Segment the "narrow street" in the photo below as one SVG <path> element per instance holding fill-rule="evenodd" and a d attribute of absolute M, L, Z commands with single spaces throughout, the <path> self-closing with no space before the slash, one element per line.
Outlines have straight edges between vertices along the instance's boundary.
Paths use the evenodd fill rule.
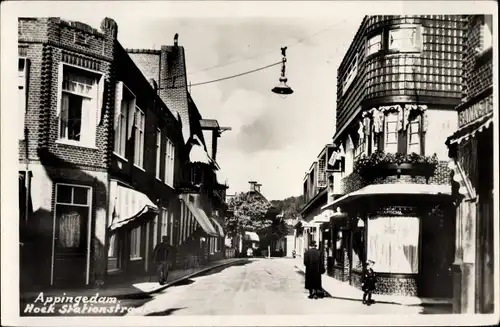
<path fill-rule="evenodd" d="M 203 275 L 187 280 L 179 285 L 171 287 L 146 300 L 138 300 L 126 304 L 136 306 L 138 310 L 128 315 L 146 315 L 150 316 L 179 315 L 276 315 L 296 314 L 300 315 L 333 314 L 414 314 L 424 313 L 422 307 L 409 307 L 391 304 L 375 304 L 371 306 L 365 306 L 359 301 L 336 298 L 334 293 L 323 299 L 308 299 L 308 294 L 303 285 L 303 273 L 295 267 L 295 261 L 291 259 L 253 259 L 244 263 L 227 267 L 214 269 Z"/>

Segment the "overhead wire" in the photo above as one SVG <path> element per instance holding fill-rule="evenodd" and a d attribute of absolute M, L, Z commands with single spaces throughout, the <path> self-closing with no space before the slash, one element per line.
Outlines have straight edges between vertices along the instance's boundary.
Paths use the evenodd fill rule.
<path fill-rule="evenodd" d="M 234 78 L 252 73 L 272 67 L 281 64 L 282 61 L 271 64 L 248 71 L 241 73 L 225 77 L 213 80 L 202 82 L 189 84 L 190 87 L 203 85 L 221 81 Z M 244 61 L 256 58 L 264 55 L 271 52 L 276 50 L 270 50 L 265 52 L 243 59 L 236 61 L 230 62 L 220 65 L 213 66 L 208 68 L 197 71 L 198 72 L 206 71 L 214 68 L 226 66 L 232 64 L 230 63 L 235 63 Z M 336 26 L 341 24 L 334 24 L 312 34 L 302 38 L 286 47 L 292 47 L 303 42 L 304 41 L 324 32 Z M 197 72 L 185 75 L 191 75 Z"/>

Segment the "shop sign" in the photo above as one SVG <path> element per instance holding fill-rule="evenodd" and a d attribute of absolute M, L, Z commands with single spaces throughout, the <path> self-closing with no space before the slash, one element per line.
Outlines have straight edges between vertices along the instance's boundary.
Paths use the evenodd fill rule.
<path fill-rule="evenodd" d="M 490 95 L 485 98 L 481 100 L 466 108 L 459 112 L 459 127 L 463 126 L 480 118 L 484 116 L 493 111 L 493 97 L 494 96 Z"/>
<path fill-rule="evenodd" d="M 413 215 L 416 213 L 416 208 L 411 206 L 386 206 L 388 207 L 379 208 L 376 213 L 379 215 L 402 216 L 406 216 Z"/>

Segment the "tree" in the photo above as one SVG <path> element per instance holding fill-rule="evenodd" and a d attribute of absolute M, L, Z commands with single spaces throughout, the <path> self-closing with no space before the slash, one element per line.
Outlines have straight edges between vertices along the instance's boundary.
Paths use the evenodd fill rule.
<path fill-rule="evenodd" d="M 257 193 L 248 192 L 246 193 L 238 193 L 231 199 L 228 206 L 232 213 L 226 220 L 225 227 L 225 231 L 228 236 L 233 237 L 245 230 L 258 231 L 268 228 L 272 225 L 273 218 L 270 210 L 272 207 L 269 201 Z"/>

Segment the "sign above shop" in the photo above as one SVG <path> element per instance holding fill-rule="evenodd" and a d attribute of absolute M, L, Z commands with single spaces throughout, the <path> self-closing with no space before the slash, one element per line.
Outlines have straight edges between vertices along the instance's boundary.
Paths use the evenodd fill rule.
<path fill-rule="evenodd" d="M 484 116 L 493 111 L 493 96 L 491 93 L 490 95 L 467 107 L 459 111 L 459 128 L 474 121 Z"/>

